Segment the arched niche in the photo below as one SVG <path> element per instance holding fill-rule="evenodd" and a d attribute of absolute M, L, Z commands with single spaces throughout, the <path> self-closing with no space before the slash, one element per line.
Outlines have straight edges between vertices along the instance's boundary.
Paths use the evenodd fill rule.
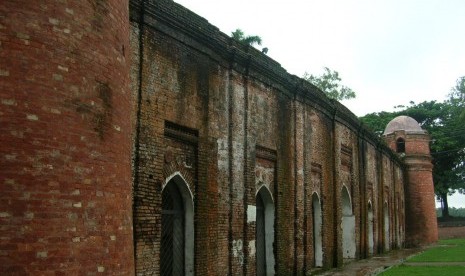
<path fill-rule="evenodd" d="M 162 221 L 161 225 L 162 231 L 160 250 L 160 275 L 194 275 L 194 206 L 192 193 L 187 183 L 180 173 L 175 173 L 166 179 L 165 183 L 162 190 Z"/>
<path fill-rule="evenodd" d="M 342 241 L 343 259 L 354 259 L 356 251 L 355 236 L 355 216 L 353 215 L 351 199 L 350 194 L 346 186 L 344 184 L 341 191 L 342 203 L 342 219 L 341 223 L 342 229 Z"/>
<path fill-rule="evenodd" d="M 399 137 L 396 141 L 396 152 L 401 153 L 405 153 L 405 139 L 404 139 L 401 137 Z"/>
<path fill-rule="evenodd" d="M 323 257 L 322 234 L 322 215 L 321 204 L 320 199 L 316 191 L 312 196 L 313 221 L 313 234 L 314 254 L 314 258 L 315 264 L 314 262 L 315 267 L 323 267 Z"/>
<path fill-rule="evenodd" d="M 272 195 L 268 188 L 264 185 L 262 185 L 256 195 L 256 255 L 257 275 L 274 275 L 275 273 L 274 268 L 275 262 L 273 246 L 274 240 L 274 220 L 275 216 L 274 203 Z"/>
<path fill-rule="evenodd" d="M 384 245 L 385 251 L 389 251 L 390 249 L 390 238 L 389 231 L 390 233 L 390 228 L 389 211 L 388 204 L 385 200 L 384 205 Z"/>
<path fill-rule="evenodd" d="M 373 255 L 374 253 L 374 214 L 372 205 L 371 201 L 368 201 L 368 205 L 367 209 L 368 217 L 367 221 L 368 225 L 368 237 L 367 235 L 368 241 L 368 251 L 369 255 Z"/>

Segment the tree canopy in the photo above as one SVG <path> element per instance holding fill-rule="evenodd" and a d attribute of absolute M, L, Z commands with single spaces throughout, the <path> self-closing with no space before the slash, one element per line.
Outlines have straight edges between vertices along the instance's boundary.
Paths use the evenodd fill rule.
<path fill-rule="evenodd" d="M 447 98 L 444 102 L 428 101 L 416 104 L 411 101 L 409 106 L 398 106 L 403 110 L 392 112 L 381 112 L 368 114 L 360 118 L 364 124 L 380 135 L 381 135 L 388 122 L 397 116 L 404 115 L 414 118 L 423 128 L 427 130 L 431 137 L 431 149 L 432 161 L 434 166 L 433 173 L 433 177 L 435 188 L 435 192 L 438 197 L 443 203 L 443 215 L 448 217 L 448 212 L 447 195 L 450 195 L 457 191 L 461 193 L 465 193 L 465 76 L 458 79 L 456 84 L 452 89 Z"/>
<path fill-rule="evenodd" d="M 356 93 L 350 88 L 341 84 L 341 79 L 338 72 L 334 70 L 329 69 L 328 67 L 324 67 L 324 72 L 321 76 L 316 76 L 305 72 L 303 78 L 319 88 L 321 90 L 330 98 L 340 101 L 346 99 L 351 99 L 356 97 Z"/>

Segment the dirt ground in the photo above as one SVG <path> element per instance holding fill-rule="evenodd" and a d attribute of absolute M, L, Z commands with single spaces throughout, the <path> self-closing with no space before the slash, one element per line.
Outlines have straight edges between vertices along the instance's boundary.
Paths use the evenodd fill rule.
<path fill-rule="evenodd" d="M 460 238 L 465 238 L 465 226 L 461 226 L 459 227 L 439 227 L 438 230 L 439 235 L 439 239 L 443 239 Z"/>

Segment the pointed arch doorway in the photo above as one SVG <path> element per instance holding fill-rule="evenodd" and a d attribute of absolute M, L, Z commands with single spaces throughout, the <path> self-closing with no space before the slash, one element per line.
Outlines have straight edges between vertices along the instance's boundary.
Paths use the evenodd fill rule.
<path fill-rule="evenodd" d="M 342 241 L 343 259 L 354 259 L 356 250 L 355 237 L 355 216 L 353 215 L 351 199 L 350 194 L 346 186 L 343 184 L 342 193 Z"/>
<path fill-rule="evenodd" d="M 167 179 L 162 191 L 162 212 L 160 258 L 160 275 L 194 275 L 194 270 L 194 215 L 193 196 L 184 178 L 178 172 Z"/>
<path fill-rule="evenodd" d="M 263 185 L 257 193 L 256 198 L 256 266 L 257 275 L 275 275 L 274 267 L 275 263 L 273 248 L 274 238 L 274 204 L 272 196 L 267 187 Z"/>
<path fill-rule="evenodd" d="M 385 251 L 389 251 L 390 249 L 390 224 L 389 213 L 388 204 L 386 201 L 384 204 L 384 247 Z"/>
<path fill-rule="evenodd" d="M 373 255 L 374 253 L 374 218 L 373 209 L 371 201 L 369 201 L 368 204 L 368 251 L 369 255 Z"/>
<path fill-rule="evenodd" d="M 314 255 L 314 262 L 315 260 L 314 267 L 323 267 L 323 258 L 322 235 L 322 215 L 320 199 L 317 193 L 313 193 L 312 197 L 313 219 L 313 233 Z"/>

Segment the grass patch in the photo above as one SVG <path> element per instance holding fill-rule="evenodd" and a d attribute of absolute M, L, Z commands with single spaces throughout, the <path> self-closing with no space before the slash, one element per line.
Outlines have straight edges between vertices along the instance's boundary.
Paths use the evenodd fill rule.
<path fill-rule="evenodd" d="M 460 245 L 465 246 L 465 239 L 448 239 L 446 240 L 439 240 L 438 244 L 445 245 Z"/>
<path fill-rule="evenodd" d="M 457 276 L 461 276 L 465 275 L 465 266 L 411 266 L 401 265 L 390 269 L 380 274 L 380 275 L 385 276 L 389 276 L 393 275 L 397 276 L 402 275 L 416 275 L 420 276 L 427 275 L 433 276 L 437 275 Z"/>
<path fill-rule="evenodd" d="M 465 239 L 452 239 L 448 240 L 442 240 L 438 242 L 439 246 L 430 249 L 420 254 L 408 259 L 407 262 L 465 262 Z"/>

